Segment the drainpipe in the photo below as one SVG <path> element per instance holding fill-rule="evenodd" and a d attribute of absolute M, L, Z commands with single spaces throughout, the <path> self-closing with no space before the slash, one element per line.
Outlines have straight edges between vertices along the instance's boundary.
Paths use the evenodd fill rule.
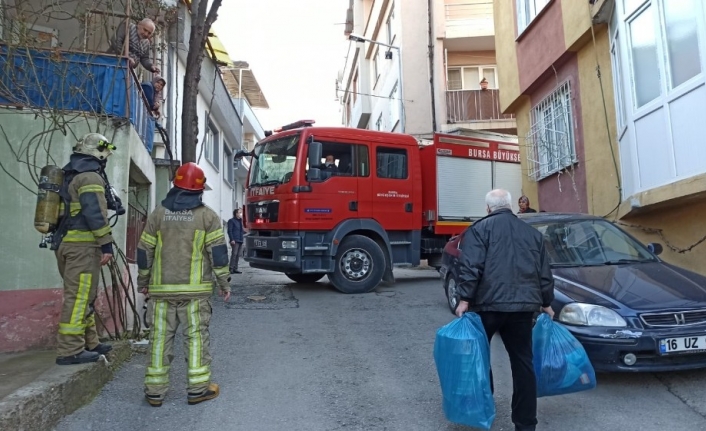
<path fill-rule="evenodd" d="M 432 132 L 437 132 L 436 114 L 434 76 L 434 71 L 435 67 L 434 62 L 434 53 L 435 43 L 433 35 L 434 20 L 433 19 L 433 0 L 428 0 L 428 29 L 429 51 L 429 62 L 430 82 L 431 100 L 432 122 Z"/>

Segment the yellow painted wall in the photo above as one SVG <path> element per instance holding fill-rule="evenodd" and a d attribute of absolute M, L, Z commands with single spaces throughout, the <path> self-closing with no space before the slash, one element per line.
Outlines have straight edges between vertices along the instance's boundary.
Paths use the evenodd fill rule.
<path fill-rule="evenodd" d="M 520 87 L 515 38 L 516 33 L 515 24 L 514 2 L 508 1 L 494 1 L 495 44 L 496 48 L 496 60 L 498 67 L 499 85 L 500 91 L 499 91 L 501 110 L 505 111 L 520 95 Z"/>
<path fill-rule="evenodd" d="M 572 47 L 576 42 L 585 37 L 587 31 L 590 31 L 591 21 L 591 16 L 590 5 L 588 1 L 566 0 L 561 0 L 562 17 L 565 42 L 565 46 L 568 48 Z"/>
<path fill-rule="evenodd" d="M 681 249 L 687 248 L 706 235 L 706 226 L 703 222 L 703 215 L 706 211 L 706 202 L 701 201 L 693 204 L 687 204 L 676 207 L 666 207 L 662 210 L 656 210 L 644 215 L 622 220 L 618 222 L 624 228 L 645 244 L 652 242 L 659 242 L 664 246 L 664 252 L 660 257 L 665 261 L 701 274 L 706 276 L 706 267 L 703 262 L 706 254 L 706 241 L 700 244 L 688 252 L 680 253 L 670 250 L 659 234 L 646 232 L 645 229 L 654 228 L 662 229 L 664 237 L 675 247 Z M 621 224 L 628 224 L 640 226 L 640 228 L 627 228 Z M 614 220 L 611 216 L 609 220 Z"/>
<path fill-rule="evenodd" d="M 620 202 L 618 183 L 620 164 L 616 127 L 616 121 L 608 29 L 603 26 L 595 28 L 596 40 L 596 49 L 592 40 L 577 51 L 580 89 L 580 104 L 582 111 L 582 128 L 584 139 L 584 155 L 581 159 L 586 168 L 588 213 L 603 216 L 614 210 Z M 596 50 L 598 54 L 598 63 L 601 69 L 603 96 L 601 92 L 601 84 L 596 73 Z M 611 153 L 610 141 L 616 158 L 614 163 Z M 608 122 L 606 126 L 606 115 Z"/>
<path fill-rule="evenodd" d="M 447 66 L 451 67 L 458 66 L 487 65 L 492 65 L 496 64 L 496 56 L 494 51 L 469 51 L 465 52 L 447 52 Z"/>

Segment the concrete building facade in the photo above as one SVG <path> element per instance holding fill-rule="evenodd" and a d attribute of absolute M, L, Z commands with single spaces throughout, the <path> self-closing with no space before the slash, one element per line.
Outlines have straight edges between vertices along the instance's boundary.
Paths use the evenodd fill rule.
<path fill-rule="evenodd" d="M 351 0 L 347 14 L 345 35 L 351 41 L 344 65 L 337 80 L 338 97 L 343 106 L 342 124 L 346 126 L 413 134 L 421 140 L 430 138 L 434 132 L 461 133 L 465 130 L 485 130 L 509 134 L 516 133 L 516 125 L 512 114 L 503 114 L 500 110 L 499 95 L 500 87 L 496 57 L 492 0 L 446 0 L 442 2 L 418 2 L 399 0 Z"/>
<path fill-rule="evenodd" d="M 706 23 L 703 2 L 692 1 L 689 7 L 675 9 L 677 3 L 661 0 L 516 0 L 495 3 L 496 48 L 499 74 L 501 110 L 516 115 L 518 134 L 523 151 L 523 189 L 540 210 L 585 212 L 606 217 L 619 223 L 644 242 L 660 242 L 666 245 L 663 256 L 666 260 L 703 273 L 697 251 L 705 235 L 699 216 L 706 204 L 706 162 L 695 142 L 700 134 L 706 76 L 703 72 L 706 55 Z"/>
<path fill-rule="evenodd" d="M 191 17 L 183 3 L 175 0 L 163 2 L 164 9 L 151 9 L 144 4 L 141 10 L 159 25 L 153 38 L 151 59 L 167 82 L 160 118 L 154 121 L 150 106 L 151 74 L 140 66 L 131 72 L 125 58 L 105 53 L 116 26 L 126 18 L 115 10 L 125 10 L 125 5 L 101 3 L 103 9 L 88 9 L 86 2 L 64 3 L 65 10 L 76 10 L 75 16 L 68 18 L 63 10 L 43 8 L 47 0 L 18 0 L 4 3 L 0 18 L 0 188 L 0 217 L 5 223 L 0 235 L 0 317 L 0 353 L 50 347 L 54 344 L 62 298 L 62 283 L 52 251 L 38 248 L 42 237 L 32 225 L 39 171 L 47 164 L 62 166 L 67 162 L 74 144 L 84 133 L 100 131 L 118 147 L 108 164 L 107 175 L 128 212 L 113 226 L 118 260 L 117 272 L 113 274 L 104 266 L 106 281 L 99 286 L 98 312 L 107 327 L 134 327 L 134 315 L 126 298 L 130 296 L 140 314 L 143 297 L 135 291 L 136 265 L 136 247 L 147 215 L 164 197 L 171 186 L 172 171 L 181 161 L 181 112 L 184 75 Z M 238 179 L 232 155 L 242 148 L 246 136 L 257 136 L 259 124 L 251 109 L 248 121 L 251 129 L 243 128 L 245 116 L 239 113 L 237 101 L 226 86 L 221 69 L 233 65 L 210 45 L 202 67 L 197 104 L 199 119 L 199 163 L 206 172 L 208 187 L 203 201 L 219 213 L 225 225 L 235 207 L 242 204 L 243 191 Z M 123 318 L 109 312 L 105 305 L 117 301 L 128 310 Z M 140 2 L 133 0 L 133 11 Z"/>

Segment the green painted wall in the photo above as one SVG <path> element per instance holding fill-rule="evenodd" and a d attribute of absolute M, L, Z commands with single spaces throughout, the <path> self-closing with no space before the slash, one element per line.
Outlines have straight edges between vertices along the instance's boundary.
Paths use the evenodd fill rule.
<path fill-rule="evenodd" d="M 108 176 L 126 207 L 128 202 L 127 194 L 130 166 L 130 151 L 138 148 L 145 150 L 140 139 L 131 126 L 114 127 L 112 121 L 80 116 L 74 119 L 77 114 L 64 114 L 64 120 L 71 118 L 65 128 L 65 136 L 60 130 L 51 131 L 50 122 L 29 111 L 19 111 L 12 109 L 0 109 L 0 220 L 2 224 L 0 235 L 0 291 L 32 289 L 58 288 L 62 286 L 53 252 L 48 249 L 40 249 L 41 234 L 35 230 L 33 224 L 36 201 L 36 179 L 42 167 L 48 164 L 63 166 L 67 163 L 71 150 L 77 139 L 87 133 L 95 131 L 102 133 L 116 145 L 117 149 L 108 161 Z M 126 217 L 122 216 L 112 231 L 119 248 L 125 249 Z"/>

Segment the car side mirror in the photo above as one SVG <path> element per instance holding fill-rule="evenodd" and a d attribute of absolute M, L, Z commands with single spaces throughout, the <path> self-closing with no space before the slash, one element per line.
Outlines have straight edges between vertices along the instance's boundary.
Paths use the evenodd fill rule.
<path fill-rule="evenodd" d="M 309 169 L 307 173 L 307 181 L 314 182 L 321 181 L 321 169 L 318 167 L 321 165 L 322 149 L 322 145 L 320 142 L 312 141 L 308 145 L 308 159 Z"/>
<path fill-rule="evenodd" d="M 663 251 L 663 247 L 661 244 L 657 243 L 651 243 L 647 245 L 648 250 L 655 255 L 660 255 Z"/>

